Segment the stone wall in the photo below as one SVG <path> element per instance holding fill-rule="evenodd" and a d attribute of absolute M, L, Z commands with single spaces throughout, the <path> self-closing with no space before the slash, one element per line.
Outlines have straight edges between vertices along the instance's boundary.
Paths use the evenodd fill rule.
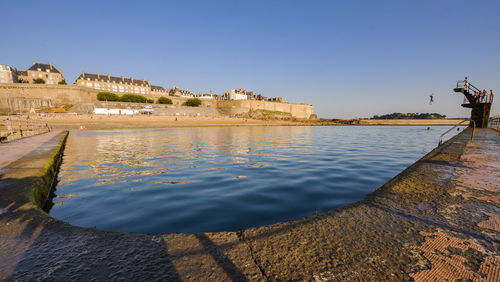
<path fill-rule="evenodd" d="M 10 110 L 11 111 L 17 111 L 19 106 L 21 106 L 21 110 L 28 110 L 35 106 L 38 107 L 49 105 L 54 106 L 58 104 L 73 104 L 96 101 L 97 90 L 70 85 L 48 85 L 26 84 L 17 83 L 19 84 L 0 84 L 0 111 Z"/>
<path fill-rule="evenodd" d="M 217 101 L 217 106 L 221 112 L 228 115 L 232 115 L 246 113 L 252 110 L 266 110 L 273 111 L 286 112 L 291 113 L 293 117 L 300 119 L 308 119 L 314 112 L 314 108 L 312 105 L 304 104 L 283 103 L 275 102 L 260 101 L 250 100 L 233 100 L 231 101 Z"/>
<path fill-rule="evenodd" d="M 97 97 L 98 90 L 72 85 L 48 85 L 26 84 L 0 84 L 0 112 L 3 110 L 17 111 L 17 105 L 21 105 L 21 110 L 30 110 L 33 106 L 40 107 L 47 105 L 51 105 L 55 106 L 60 104 L 73 105 L 97 102 Z M 202 102 L 201 108 L 210 108 L 217 109 L 221 114 L 232 115 L 246 113 L 252 110 L 258 110 L 260 109 L 272 111 L 289 112 L 294 117 L 300 119 L 308 119 L 314 113 L 314 109 L 312 105 L 304 104 L 298 104 L 248 100 L 219 101 L 210 99 L 200 99 Z M 186 98 L 164 95 L 172 100 L 174 106 L 180 107 L 188 98 Z M 156 101 L 159 97 L 145 96 Z M 209 110 L 210 115 L 215 111 Z M 186 113 L 191 111 L 186 110 Z"/>

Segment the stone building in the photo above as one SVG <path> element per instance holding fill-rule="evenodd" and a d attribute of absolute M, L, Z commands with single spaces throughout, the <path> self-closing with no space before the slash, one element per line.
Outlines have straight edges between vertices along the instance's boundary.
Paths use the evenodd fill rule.
<path fill-rule="evenodd" d="M 176 86 L 172 86 L 172 88 L 168 90 L 168 92 L 170 95 L 187 98 L 191 98 L 195 97 L 195 94 L 194 94 L 188 90 L 184 90 L 180 89 Z"/>
<path fill-rule="evenodd" d="M 0 64 L 0 83 L 16 83 L 18 82 L 18 78 L 17 73 L 14 68 L 11 67 L 7 65 Z"/>
<path fill-rule="evenodd" d="M 30 81 L 26 70 L 18 70 L 16 69 L 15 71 L 17 75 L 19 84 L 20 83 L 29 83 Z"/>
<path fill-rule="evenodd" d="M 107 75 L 96 74 L 86 73 L 83 70 L 82 73 L 79 77 L 77 77 L 74 84 L 78 86 L 83 87 L 91 88 L 102 91 L 111 92 L 117 94 L 127 94 L 150 95 L 152 91 L 150 81 L 142 79 L 126 78 L 123 76 L 118 77 Z"/>
<path fill-rule="evenodd" d="M 63 81 L 65 81 L 61 70 L 54 67 L 51 62 L 47 63 L 38 63 L 35 61 L 33 61 L 33 65 L 25 71 L 15 71 L 18 75 L 19 82 L 30 83 L 34 83 L 33 80 L 36 79 L 43 79 L 45 82 L 45 84 L 58 84 Z"/>
<path fill-rule="evenodd" d="M 157 86 L 151 85 L 151 95 L 157 97 L 164 96 L 168 96 L 168 91 L 164 88 L 161 86 Z"/>

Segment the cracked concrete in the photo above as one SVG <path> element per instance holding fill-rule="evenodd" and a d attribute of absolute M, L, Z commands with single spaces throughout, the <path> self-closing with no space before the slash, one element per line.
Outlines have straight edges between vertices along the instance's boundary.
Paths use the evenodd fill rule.
<path fill-rule="evenodd" d="M 296 220 L 234 232 L 152 235 L 111 232 L 88 228 L 76 227 L 45 214 L 34 204 L 43 200 L 44 190 L 40 188 L 54 176 L 53 164 L 64 141 L 65 133 L 61 132 L 45 140 L 33 140 L 33 149 L 0 169 L 0 280 L 234 280 L 238 281 L 283 280 L 408 280 L 461 279 L 484 280 L 499 278 L 500 266 L 498 219 L 500 212 L 499 199 L 500 159 L 500 133 L 487 129 L 476 130 L 475 142 L 469 143 L 470 133 L 468 129 L 427 155 L 361 201 L 342 208 Z M 37 188 L 40 195 L 32 195 L 33 187 Z"/>

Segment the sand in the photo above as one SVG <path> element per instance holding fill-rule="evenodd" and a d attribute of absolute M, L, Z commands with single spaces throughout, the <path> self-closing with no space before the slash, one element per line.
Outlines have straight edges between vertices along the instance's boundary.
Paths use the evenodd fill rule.
<path fill-rule="evenodd" d="M 266 125 L 270 126 L 275 125 L 343 125 L 337 122 L 323 121 L 304 121 L 261 120 L 225 117 L 214 117 L 164 116 L 148 116 L 144 115 L 128 116 L 120 116 L 116 115 L 112 116 L 100 115 L 78 114 L 48 114 L 44 116 L 31 115 L 31 119 L 35 119 L 44 123 L 48 123 L 53 129 L 76 130 L 80 129 L 80 126 L 84 126 L 86 130 L 109 129 L 146 128 L 185 127 L 210 126 L 247 126 Z M 423 126 L 452 125 L 457 124 L 461 120 L 411 120 L 405 119 L 403 120 L 359 120 L 360 125 L 419 125 Z M 0 121 L 5 120 L 7 116 L 0 116 Z M 462 124 L 467 126 L 467 123 Z M 14 123 L 14 126 L 18 124 Z"/>
<path fill-rule="evenodd" d="M 69 130 L 78 129 L 83 125 L 87 130 L 106 129 L 146 128 L 182 127 L 207 126 L 237 126 L 260 125 L 301 125 L 301 122 L 283 121 L 268 121 L 248 119 L 223 117 L 214 118 L 204 117 L 146 116 L 142 115 L 138 116 L 118 116 L 92 115 L 81 115 L 57 114 L 44 117 L 38 117 L 55 129 L 65 129 Z"/>

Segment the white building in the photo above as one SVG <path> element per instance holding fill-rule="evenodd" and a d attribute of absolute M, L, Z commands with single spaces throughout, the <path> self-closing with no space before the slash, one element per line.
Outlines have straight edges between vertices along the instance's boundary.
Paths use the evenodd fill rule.
<path fill-rule="evenodd" d="M 7 65 L 0 64 L 0 83 L 17 83 L 18 81 L 18 79 L 16 71 L 11 67 Z"/>
<path fill-rule="evenodd" d="M 231 92 L 229 94 L 229 100 L 247 100 L 248 98 L 247 94 L 243 91 L 243 92 L 238 91 L 234 89 L 231 89 Z"/>

